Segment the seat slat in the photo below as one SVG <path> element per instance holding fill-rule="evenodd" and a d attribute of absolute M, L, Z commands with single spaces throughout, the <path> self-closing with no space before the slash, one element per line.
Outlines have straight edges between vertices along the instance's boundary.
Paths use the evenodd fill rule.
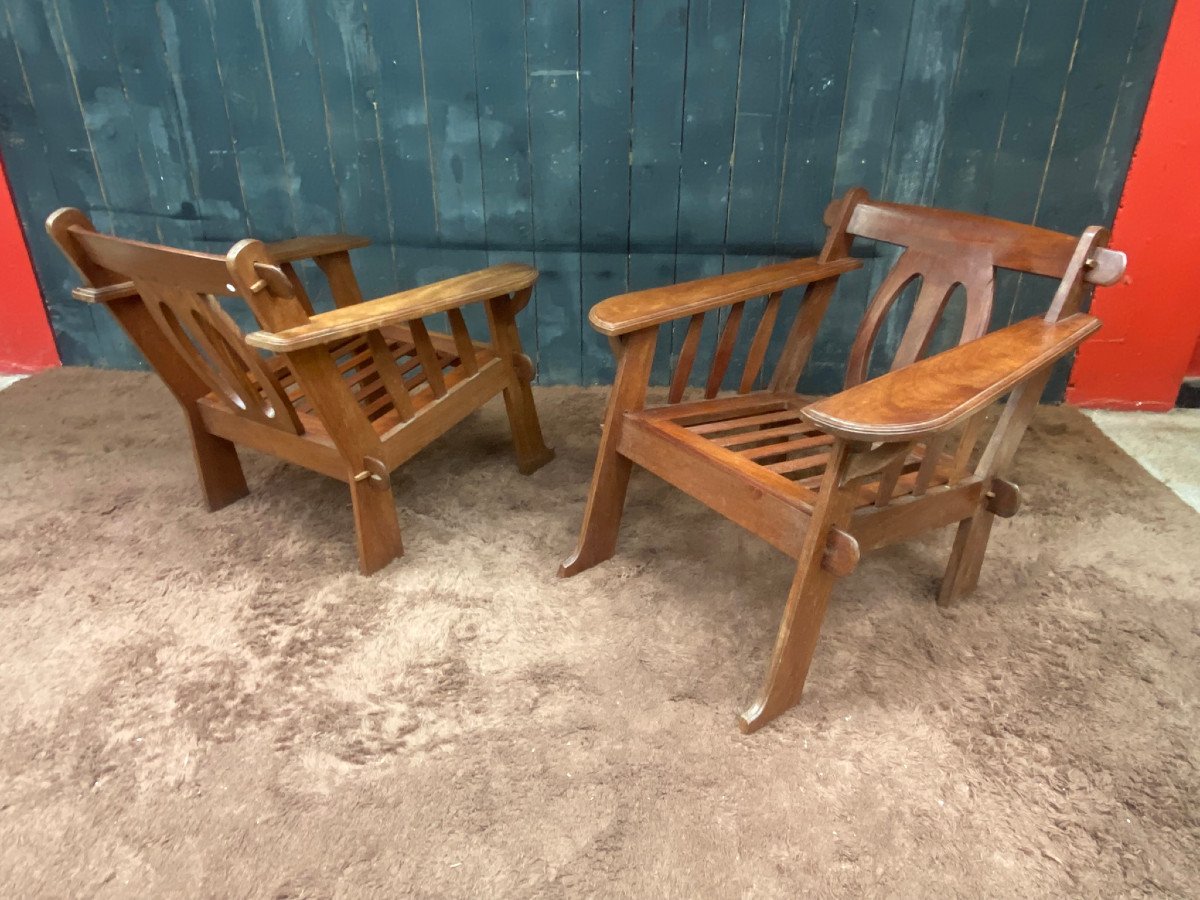
<path fill-rule="evenodd" d="M 737 419 L 730 419 L 687 426 L 688 430 L 697 434 L 705 434 L 724 431 L 747 426 L 754 426 L 791 421 L 800 421 L 800 415 L 794 410 L 789 409 Z"/>
<path fill-rule="evenodd" d="M 797 476 L 801 473 L 806 472 L 822 473 L 829 460 L 829 453 L 819 453 L 765 466 L 770 470 L 786 476 L 793 475 Z M 815 476 L 819 480 L 820 474 Z"/>
<path fill-rule="evenodd" d="M 826 447 L 832 445 L 832 439 L 824 435 L 818 435 L 738 452 L 747 458 L 756 460 L 785 453 L 790 453 Z M 796 460 L 792 460 L 768 465 L 773 471 L 786 472 L 792 470 L 785 464 Z"/>
<path fill-rule="evenodd" d="M 746 417 L 762 413 L 802 408 L 806 401 L 793 395 L 781 395 L 766 393 L 757 393 L 724 397 L 710 400 L 700 400 L 674 405 L 647 408 L 639 414 L 651 420 L 669 421 L 684 428 L 696 425 Z"/>
<path fill-rule="evenodd" d="M 780 437 L 788 438 L 794 435 L 804 435 L 819 434 L 818 430 L 803 422 L 798 422 L 794 425 L 775 427 L 776 428 L 754 430 L 716 437 L 709 439 L 717 446 L 732 447 Z"/>

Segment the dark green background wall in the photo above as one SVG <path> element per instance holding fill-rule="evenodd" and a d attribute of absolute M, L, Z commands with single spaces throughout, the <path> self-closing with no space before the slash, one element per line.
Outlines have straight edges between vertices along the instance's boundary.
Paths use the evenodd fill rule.
<path fill-rule="evenodd" d="M 332 230 L 366 233 L 377 243 L 355 257 L 366 291 L 373 295 L 511 258 L 535 263 L 543 274 L 524 328 L 543 382 L 603 382 L 612 375 L 608 346 L 586 324 L 586 308 L 610 294 L 810 253 L 821 241 L 820 214 L 830 198 L 856 183 L 885 198 L 975 210 L 1071 231 L 1113 218 L 1174 0 L 489 0 L 0 0 L 0 145 L 66 363 L 132 367 L 140 361 L 104 313 L 68 299 L 76 278 L 45 238 L 40 223 L 58 205 L 82 206 L 102 228 L 132 237 L 221 250 L 248 234 L 265 239 Z M 826 324 L 807 384 L 816 390 L 835 387 L 869 286 L 878 279 L 886 255 L 845 281 Z M 1038 285 L 1006 277 L 996 304 L 997 323 L 1028 314 L 1046 301 Z"/>

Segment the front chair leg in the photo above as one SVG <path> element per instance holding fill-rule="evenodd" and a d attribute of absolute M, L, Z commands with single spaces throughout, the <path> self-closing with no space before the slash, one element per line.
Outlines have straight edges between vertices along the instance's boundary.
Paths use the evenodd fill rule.
<path fill-rule="evenodd" d="M 558 571 L 559 577 L 570 577 L 610 558 L 614 553 L 633 463 L 617 451 L 623 417 L 627 411 L 640 409 L 644 406 L 657 332 L 654 328 L 628 334 L 613 343 L 619 362 L 607 409 L 579 539 L 575 552 L 563 562 Z"/>
<path fill-rule="evenodd" d="M 837 575 L 823 566 L 828 538 L 832 528 L 843 528 L 853 508 L 861 478 L 846 479 L 849 447 L 840 439 L 833 444 L 801 551 L 765 680 L 753 704 L 739 716 L 739 728 L 744 734 L 754 732 L 796 704 L 801 697 L 829 600 Z"/>
<path fill-rule="evenodd" d="M 782 621 L 765 680 L 753 704 L 739 716 L 739 728 L 744 734 L 754 732 L 799 702 L 836 577 L 820 566 L 823 551 L 815 557 L 815 566 L 811 560 L 800 563 L 790 589 Z"/>
<path fill-rule="evenodd" d="M 379 481 L 371 478 L 360 481 L 350 481 L 350 486 L 361 572 L 365 575 L 372 574 L 403 554 L 401 534 L 393 494 L 388 476 L 385 472 Z"/>
<path fill-rule="evenodd" d="M 559 577 L 570 577 L 610 558 L 615 552 L 617 539 L 633 463 L 616 452 L 615 441 L 608 441 L 606 436 L 601 441 L 577 547 L 574 553 L 561 564 L 558 573 Z"/>
<path fill-rule="evenodd" d="M 201 488 L 209 511 L 216 511 L 248 495 L 249 491 L 235 446 L 232 442 L 215 436 L 208 432 L 197 414 L 188 415 L 188 424 Z"/>

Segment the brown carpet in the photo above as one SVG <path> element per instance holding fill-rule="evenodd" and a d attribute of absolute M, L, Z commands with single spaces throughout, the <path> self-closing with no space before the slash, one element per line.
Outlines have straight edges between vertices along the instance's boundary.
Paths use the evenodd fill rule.
<path fill-rule="evenodd" d="M 557 460 L 527 480 L 512 466 L 498 400 L 394 476 L 408 555 L 371 579 L 357 575 L 347 494 L 341 484 L 246 452 L 252 496 L 213 515 L 201 510 L 180 414 L 153 376 L 72 369 L 45 373 L 0 393 L 0 892 L 5 896 L 720 896 L 872 895 L 876 896 L 1189 895 L 1200 885 L 1199 518 L 1070 409 L 1042 410 L 1017 461 L 1026 509 L 997 527 L 979 592 L 948 614 L 932 602 L 949 535 L 877 552 L 837 589 L 802 706 L 754 736 L 740 736 L 734 720 L 761 677 L 792 571 L 785 557 L 644 473 L 636 476 L 618 557 L 568 582 L 554 572 L 573 544 L 591 468 L 604 392 L 549 388 L 536 394 Z"/>

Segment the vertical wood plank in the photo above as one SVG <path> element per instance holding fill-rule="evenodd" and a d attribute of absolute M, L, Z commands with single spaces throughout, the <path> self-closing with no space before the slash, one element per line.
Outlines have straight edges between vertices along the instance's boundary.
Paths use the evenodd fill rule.
<path fill-rule="evenodd" d="M 196 245 L 202 238 L 202 224 L 196 211 L 196 192 L 185 166 L 183 125 L 166 66 L 162 34 L 154 0 L 129 0 L 120 3 L 106 0 L 105 9 L 110 24 L 119 80 L 127 104 L 130 133 L 142 162 L 157 233 L 165 241 L 190 246 Z"/>
<path fill-rule="evenodd" d="M 38 28 L 30 17 L 31 9 L 23 4 L 8 4 L 0 10 L 0 79 L 7 102 L 4 115 L 0 115 L 0 147 L 10 178 L 11 193 L 20 211 L 38 211 L 66 204 L 84 207 L 88 201 L 82 185 L 76 181 L 62 182 L 67 171 L 54 164 L 64 164 L 65 147 L 50 147 L 43 132 L 23 58 L 40 47 Z M 42 228 L 32 230 L 26 224 L 26 233 L 62 361 L 68 365 L 92 363 L 96 349 L 88 344 L 96 333 L 93 306 L 72 301 L 69 290 L 78 283 L 78 276 Z M 71 123 L 66 109 L 55 122 L 61 127 Z"/>
<path fill-rule="evenodd" d="M 396 202 L 384 167 L 382 129 L 388 112 L 381 108 L 383 85 L 381 68 L 374 41 L 374 3 L 368 6 L 364 0 L 332 0 L 311 3 L 311 24 L 324 92 L 326 115 L 324 126 L 338 188 L 344 225 L 349 231 L 370 237 L 372 246 L 355 251 L 355 265 L 365 296 L 377 296 L 417 282 L 416 265 L 400 266 L 395 228 L 408 214 L 408 195 L 411 191 L 413 216 L 420 215 L 419 184 L 405 192 L 404 216 L 395 215 Z M 413 26 L 403 51 L 417 58 L 415 16 L 409 3 L 387 4 L 391 15 Z"/>
<path fill-rule="evenodd" d="M 329 147 L 329 127 L 314 34 L 307 6 L 284 0 L 259 0 L 259 21 L 278 119 L 277 123 L 284 165 L 283 173 L 287 180 L 295 211 L 297 234 L 347 230 L 341 211 L 338 188 Z"/>
<path fill-rule="evenodd" d="M 78 206 L 90 215 L 99 230 L 110 230 L 112 225 L 108 199 L 74 81 L 52 6 L 32 0 L 8 0 L 5 5 L 5 22 L 13 38 L 19 67 L 11 71 L 21 79 L 4 92 L 5 98 L 26 91 L 43 138 L 50 179 L 62 205 Z M 95 310 L 84 316 L 67 309 L 70 287 L 78 283 L 73 274 L 59 280 L 58 313 L 51 322 L 61 321 L 73 330 L 63 333 L 60 348 L 63 360 L 85 361 L 105 367 L 138 368 L 142 363 L 106 310 Z M 44 232 L 40 224 L 46 213 L 41 210 L 29 210 L 24 221 L 27 235 L 36 230 L 39 243 Z M 21 173 L 11 168 L 7 171 L 10 183 L 20 184 Z"/>
<path fill-rule="evenodd" d="M 688 6 L 686 0 L 667 0 L 638 6 L 634 22 L 629 244 L 629 288 L 638 290 L 676 281 L 675 239 L 678 218 L 680 157 L 684 98 L 684 59 L 686 54 Z M 665 329 L 657 343 L 651 378 L 658 384 L 665 384 L 670 377 L 672 350 L 669 329 Z"/>
<path fill-rule="evenodd" d="M 683 281 L 714 275 L 724 271 L 730 176 L 738 93 L 745 2 L 709 3 L 695 1 L 688 7 L 684 105 L 680 154 L 679 199 L 675 238 L 676 280 Z M 700 344 L 695 375 L 706 369 L 714 351 L 712 344 Z M 672 323 L 672 348 L 680 347 L 688 327 L 686 319 Z M 724 323 L 728 310 L 719 310 L 714 324 Z M 752 261 L 742 260 L 740 267 L 751 265 Z M 728 353 L 732 356 L 735 347 L 731 342 Z"/>
<path fill-rule="evenodd" d="M 256 5 L 246 3 L 228 4 L 202 0 L 209 15 L 217 59 L 218 88 L 225 99 L 246 212 L 253 236 L 266 240 L 282 239 L 299 233 L 291 190 L 288 184 L 273 83 L 267 63 Z"/>
<path fill-rule="evenodd" d="M 833 180 L 833 196 L 839 196 L 852 186 L 863 186 L 875 196 L 883 195 L 895 131 L 913 13 L 913 0 L 864 0 L 856 5 L 852 40 L 848 52 L 849 63 Z M 836 314 L 826 318 L 810 361 L 809 368 L 801 382 L 801 390 L 825 393 L 838 389 L 844 372 L 845 347 L 849 347 L 866 306 L 877 270 L 887 267 L 885 259 L 848 274 L 840 285 Z"/>
<path fill-rule="evenodd" d="M 535 265 L 532 213 L 532 177 L 530 169 L 530 125 L 526 91 L 525 16 L 523 4 L 475 0 L 472 9 L 472 29 L 475 58 L 486 62 L 476 66 L 479 100 L 480 134 L 483 146 L 482 177 L 487 205 L 485 227 L 489 265 L 510 262 Z M 540 291 L 536 286 L 531 302 L 517 319 L 522 346 L 538 366 L 537 317 Z"/>
<path fill-rule="evenodd" d="M 961 58 L 947 99 L 946 128 L 934 187 L 933 202 L 954 209 L 982 212 L 989 196 L 996 159 L 996 150 L 1003 133 L 1007 98 L 1030 0 L 1016 4 L 972 3 L 966 11 Z"/>
<path fill-rule="evenodd" d="M 818 253 L 825 240 L 821 214 L 835 195 L 835 177 L 850 74 L 854 59 L 852 49 L 859 6 L 834 0 L 808 0 L 797 12 L 798 22 L 793 39 L 794 65 L 789 90 L 784 163 L 778 188 L 774 225 L 775 253 L 780 257 L 802 257 Z M 833 393 L 841 383 L 845 372 L 846 350 L 852 337 L 843 329 L 841 348 L 832 347 L 823 335 L 805 371 L 801 389 L 815 393 Z M 866 299 L 856 300 L 850 282 L 842 292 L 829 319 L 831 327 L 841 315 L 841 306 L 844 302 L 861 314 Z M 787 292 L 780 313 L 785 322 L 794 321 L 802 292 Z M 770 344 L 769 357 L 777 360 L 788 332 L 782 328 Z"/>
<path fill-rule="evenodd" d="M 488 208 L 482 177 L 482 130 L 478 102 L 477 77 L 473 41 L 463 39 L 472 33 L 472 0 L 417 0 L 420 44 L 435 194 L 438 211 L 438 249 L 426 251 L 419 272 L 419 282 L 426 283 L 484 268 L 487 264 L 486 220 Z M 487 321 L 481 306 L 473 304 L 464 311 L 468 322 L 481 334 Z M 446 327 L 435 318 L 429 324 L 442 331 Z"/>
<path fill-rule="evenodd" d="M 578 383 L 581 377 L 582 305 L 580 290 L 580 159 L 579 130 L 580 84 L 579 57 L 579 9 L 575 3 L 528 2 L 526 6 L 527 98 L 531 113 L 530 132 L 533 217 L 537 264 L 540 271 L 538 317 L 539 380 L 548 383 Z"/>
<path fill-rule="evenodd" d="M 166 0 L 156 5 L 166 68 L 175 102 L 180 112 L 183 160 L 195 193 L 200 237 L 212 249 L 221 244 L 228 246 L 250 233 L 246 200 L 242 192 L 225 98 L 219 89 L 220 79 L 210 19 L 204 5 L 186 0 Z"/>
<path fill-rule="evenodd" d="M 599 0 L 580 3 L 580 178 L 581 296 L 584 315 L 591 306 L 607 297 L 626 292 L 628 285 L 631 105 L 632 70 L 632 32 L 634 8 L 633 0 Z M 609 383 L 615 374 L 615 363 L 607 339 L 582 322 L 582 379 L 584 384 Z"/>

